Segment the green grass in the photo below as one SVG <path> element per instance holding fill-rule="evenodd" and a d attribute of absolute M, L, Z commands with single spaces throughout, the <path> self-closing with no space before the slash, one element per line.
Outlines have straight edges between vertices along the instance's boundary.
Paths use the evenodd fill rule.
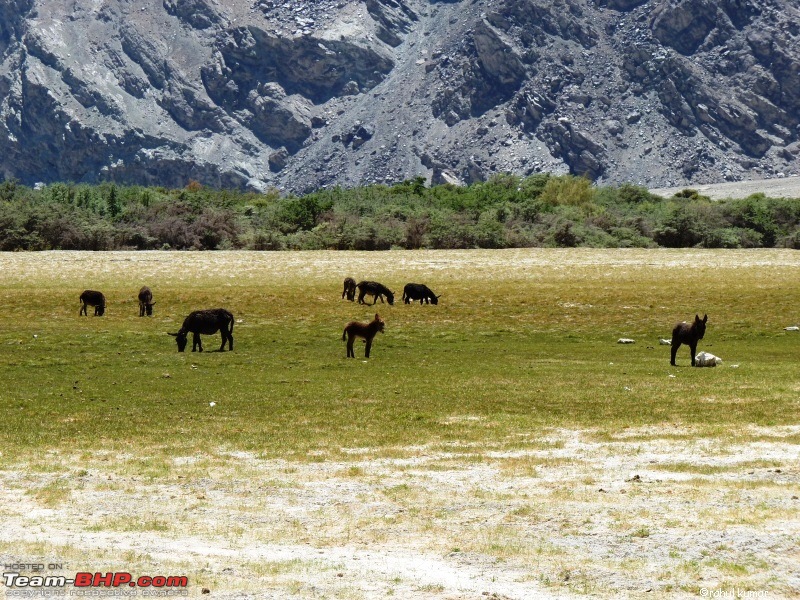
<path fill-rule="evenodd" d="M 629 426 L 679 424 L 716 436 L 753 424 L 768 426 L 796 423 L 800 386 L 796 363 L 800 335 L 782 329 L 800 320 L 792 301 L 800 293 L 800 257 L 792 251 L 670 251 L 523 250 L 503 251 L 352 253 L 54 253 L 1 255 L 0 365 L 3 460 L 18 459 L 46 449 L 125 452 L 156 458 L 139 466 L 148 477 L 164 476 L 158 455 L 181 455 L 208 449 L 254 451 L 260 456 L 326 460 L 349 448 L 385 449 L 430 444 L 463 452 L 463 445 L 511 449 L 543 429 L 557 427 L 595 428 L 612 436 Z M 236 315 L 234 352 L 178 353 L 168 331 L 176 331 L 188 311 L 223 305 Z M 689 349 L 680 348 L 677 369 L 669 366 L 669 347 L 657 345 L 677 320 L 690 319 L 697 312 L 709 314 L 708 332 L 700 345 L 726 361 L 715 369 L 689 369 Z M 377 310 L 386 321 L 386 333 L 377 337 L 370 361 L 363 360 L 363 344 L 356 344 L 357 360 L 346 360 L 341 330 L 349 319 L 368 320 Z M 396 292 L 397 304 L 367 307 L 341 300 L 341 281 L 346 275 L 380 280 Z M 403 305 L 399 300 L 404 282 L 425 282 L 442 297 L 440 306 Z M 78 317 L 78 296 L 84 288 L 102 289 L 109 300 L 106 317 Z M 156 302 L 154 318 L 139 318 L 135 295 L 142 284 L 152 287 Z M 203 337 L 206 350 L 219 348 L 219 335 Z M 616 345 L 618 337 L 634 337 L 635 345 Z"/>

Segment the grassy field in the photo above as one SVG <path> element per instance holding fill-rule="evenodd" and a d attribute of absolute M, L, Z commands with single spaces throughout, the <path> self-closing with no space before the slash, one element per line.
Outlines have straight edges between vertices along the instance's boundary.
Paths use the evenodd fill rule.
<path fill-rule="evenodd" d="M 800 592 L 800 581 L 778 560 L 753 553 L 754 540 L 793 522 L 779 542 L 783 554 L 800 557 L 798 429 L 800 333 L 783 329 L 800 323 L 800 255 L 793 251 L 540 250 L 264 253 L 17 253 L 0 255 L 0 412 L 0 469 L 6 484 L 0 516 L 13 525 L 0 540 L 0 559 L 26 561 L 59 557 L 88 570 L 181 568 L 190 574 L 195 594 L 205 584 L 219 594 L 248 593 L 272 597 L 366 598 L 387 596 L 457 599 L 469 587 L 443 578 L 422 584 L 398 566 L 374 589 L 352 577 L 341 555 L 311 560 L 301 550 L 385 549 L 397 543 L 416 556 L 434 556 L 457 574 L 477 560 L 485 576 L 501 563 L 503 574 L 485 580 L 508 597 L 531 597 L 528 593 L 632 595 L 647 588 L 697 597 L 699 590 L 739 586 L 781 597 Z M 236 315 L 234 352 L 217 353 L 220 336 L 204 336 L 205 353 L 179 353 L 171 337 L 191 310 L 224 306 Z M 669 346 L 658 345 L 676 322 L 698 314 L 710 316 L 706 337 L 699 346 L 725 361 L 715 369 L 691 369 L 687 347 L 680 348 L 677 368 L 669 365 Z M 367 362 L 358 342 L 355 360 L 346 358 L 341 329 L 349 319 L 369 320 L 377 310 L 387 323 Z M 379 280 L 397 293 L 396 305 L 362 306 L 340 299 L 343 277 Z M 251 548 L 225 556 L 235 573 L 170 554 L 169 546 Z M 442 297 L 439 306 L 403 305 L 399 298 L 406 282 L 424 282 Z M 78 294 L 86 288 L 103 290 L 109 303 L 104 318 L 78 317 Z M 603 495 L 624 490 L 626 481 L 665 481 L 671 488 L 627 493 L 628 509 Z M 586 527 L 634 550 L 585 549 Z M 139 318 L 136 293 L 143 284 L 152 288 L 156 304 L 153 318 Z M 155 548 L 111 552 L 120 539 L 145 535 Z M 690 540 L 688 528 L 731 533 L 730 539 Z M 332 485 L 320 505 L 299 492 Z M 425 463 L 423 481 L 408 480 L 417 460 Z M 27 516 L 22 507 L 43 511 L 48 527 Z M 92 493 L 109 506 L 92 512 Z M 96 540 L 87 546 L 74 541 L 82 533 Z M 632 346 L 615 343 L 621 336 L 637 340 Z M 278 550 L 299 545 L 297 557 Z M 227 516 L 202 517 L 211 507 Z M 741 477 L 770 472 L 754 483 Z M 361 514 L 373 500 L 381 509 Z"/>

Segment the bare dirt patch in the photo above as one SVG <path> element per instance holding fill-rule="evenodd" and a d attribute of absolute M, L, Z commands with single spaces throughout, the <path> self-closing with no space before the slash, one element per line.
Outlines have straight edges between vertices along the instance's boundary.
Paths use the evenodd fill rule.
<path fill-rule="evenodd" d="M 657 596 L 698 597 L 700 590 L 761 590 L 770 598 L 794 598 L 800 589 L 797 561 L 800 554 L 800 458 L 797 428 L 749 428 L 716 439 L 696 438 L 694 431 L 676 428 L 635 428 L 613 438 L 593 430 L 556 430 L 530 440 L 520 452 L 477 451 L 469 447 L 383 449 L 379 454 L 365 448 L 347 450 L 352 460 L 292 463 L 239 452 L 168 458 L 111 455 L 74 457 L 56 453 L 0 472 L 0 559 L 9 562 L 61 562 L 69 573 L 80 570 L 188 576 L 193 597 L 205 586 L 217 597 L 290 598 L 566 598 L 590 595 L 633 598 L 650 591 Z"/>

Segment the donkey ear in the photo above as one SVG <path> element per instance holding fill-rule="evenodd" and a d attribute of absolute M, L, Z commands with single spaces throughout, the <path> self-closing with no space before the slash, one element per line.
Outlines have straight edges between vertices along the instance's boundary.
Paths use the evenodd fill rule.
<path fill-rule="evenodd" d="M 706 313 L 705 315 L 704 313 L 703 323 L 706 323 L 708 318 Z"/>
<path fill-rule="evenodd" d="M 696 314 L 695 321 L 697 322 L 701 322 L 701 320 L 699 316 L 699 315 Z"/>
<path fill-rule="evenodd" d="M 178 335 L 178 333 L 171 333 L 167 332 L 167 335 L 174 336 L 172 337 L 177 337 Z"/>
<path fill-rule="evenodd" d="M 380 320 L 379 314 L 377 312 L 375 315 L 375 320 Z"/>

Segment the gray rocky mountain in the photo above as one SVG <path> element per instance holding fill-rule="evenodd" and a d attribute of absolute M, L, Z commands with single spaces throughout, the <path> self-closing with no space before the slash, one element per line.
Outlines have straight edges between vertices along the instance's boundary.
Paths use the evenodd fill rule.
<path fill-rule="evenodd" d="M 68 0 L 0 0 L 0 176 L 31 184 L 38 181 L 117 182 L 182 186 L 192 179 L 205 184 L 302 192 L 322 186 L 394 182 L 424 174 L 433 182 L 471 183 L 497 172 L 584 174 L 601 183 L 631 182 L 652 187 L 800 174 L 800 9 L 796 0 Z"/>

